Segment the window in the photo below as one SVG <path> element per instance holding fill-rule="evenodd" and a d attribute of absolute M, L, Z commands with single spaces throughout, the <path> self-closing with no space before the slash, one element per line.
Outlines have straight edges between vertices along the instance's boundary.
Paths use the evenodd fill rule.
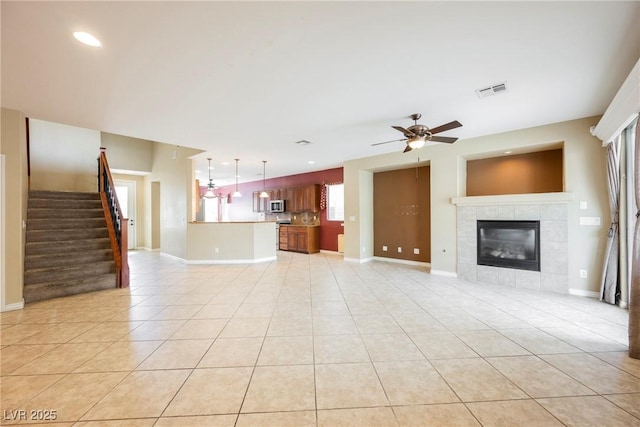
<path fill-rule="evenodd" d="M 327 209 L 327 219 L 330 221 L 344 221 L 344 184 L 340 183 L 341 184 L 330 184 L 326 185 L 326 189 L 327 199 L 326 203 Z"/>

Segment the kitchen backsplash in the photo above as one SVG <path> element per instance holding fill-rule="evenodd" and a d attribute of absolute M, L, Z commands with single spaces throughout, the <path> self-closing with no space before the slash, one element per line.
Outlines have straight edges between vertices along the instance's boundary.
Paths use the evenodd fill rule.
<path fill-rule="evenodd" d="M 300 213 L 291 213 L 291 223 L 294 225 L 302 225 L 315 226 L 320 225 L 320 216 L 319 218 L 320 213 L 316 212 L 304 212 Z"/>

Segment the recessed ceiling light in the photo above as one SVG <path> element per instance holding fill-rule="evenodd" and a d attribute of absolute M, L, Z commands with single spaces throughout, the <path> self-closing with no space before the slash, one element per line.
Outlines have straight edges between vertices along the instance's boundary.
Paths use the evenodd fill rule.
<path fill-rule="evenodd" d="M 513 152 L 510 150 L 508 151 L 503 152 L 506 154 L 510 154 Z"/>
<path fill-rule="evenodd" d="M 316 162 L 312 160 L 310 160 L 309 159 L 308 164 L 313 164 Z"/>
<path fill-rule="evenodd" d="M 89 33 L 85 32 L 74 32 L 73 35 L 77 40 L 84 44 L 94 47 L 101 47 L 102 45 L 101 43 L 96 37 Z"/>
<path fill-rule="evenodd" d="M 226 165 L 224 166 L 229 165 L 229 162 L 226 161 L 222 163 L 222 165 Z"/>

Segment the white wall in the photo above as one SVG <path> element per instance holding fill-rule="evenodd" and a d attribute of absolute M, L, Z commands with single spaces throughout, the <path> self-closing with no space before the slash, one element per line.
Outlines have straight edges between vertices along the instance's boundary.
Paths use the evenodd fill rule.
<path fill-rule="evenodd" d="M 99 157 L 101 140 L 99 131 L 92 130 L 29 118 L 29 138 L 31 174 L 30 185 L 30 190 L 47 190 L 97 192 L 97 158 Z"/>
<path fill-rule="evenodd" d="M 465 140 L 461 140 L 452 145 L 442 144 L 425 147 L 419 150 L 404 154 L 399 152 L 344 162 L 345 190 L 345 258 L 365 260 L 373 256 L 373 232 L 372 221 L 373 213 L 368 201 L 372 196 L 372 186 L 367 178 L 371 172 L 406 167 L 417 160 L 429 162 L 431 169 L 431 228 L 432 232 L 431 253 L 432 271 L 453 274 L 457 274 L 456 207 L 451 202 L 452 197 L 463 196 L 466 159 L 502 155 L 506 150 L 533 151 L 554 144 L 561 144 L 564 148 L 564 169 L 565 191 L 574 193 L 576 197 L 569 205 L 569 288 L 588 291 L 598 291 L 605 235 L 609 225 L 609 219 L 606 184 L 605 151 L 600 141 L 590 135 L 589 129 L 598 122 L 598 116 Z M 579 216 L 596 216 L 601 218 L 601 226 L 579 226 Z M 589 269 L 589 279 L 583 279 L 579 277 L 579 269 Z M 588 210 L 579 210 L 579 201 L 587 201 Z"/>

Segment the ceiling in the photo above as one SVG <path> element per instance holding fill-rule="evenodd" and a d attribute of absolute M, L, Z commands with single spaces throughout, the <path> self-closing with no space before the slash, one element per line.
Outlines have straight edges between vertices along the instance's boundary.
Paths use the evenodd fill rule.
<path fill-rule="evenodd" d="M 234 180 L 234 158 L 239 158 L 240 182 L 262 179 L 262 160 L 267 160 L 267 178 L 338 167 L 347 160 L 403 150 L 402 141 L 374 147 L 370 144 L 403 137 L 390 125 L 410 126 L 409 114 L 422 113 L 420 123 L 432 127 L 458 119 L 464 126 L 441 135 L 467 138 L 602 114 L 640 55 L 640 2 L 192 2 L 1 2 L 2 106 L 21 110 L 29 117 L 204 150 L 197 163 L 206 179 L 206 157 L 213 157 L 215 183 L 222 186 Z M 102 41 L 103 47 L 93 48 L 77 43 L 71 33 L 78 30 L 90 32 Z M 474 90 L 499 83 L 507 83 L 506 93 L 480 99 Z M 312 143 L 301 147 L 294 142 L 305 139 Z"/>

